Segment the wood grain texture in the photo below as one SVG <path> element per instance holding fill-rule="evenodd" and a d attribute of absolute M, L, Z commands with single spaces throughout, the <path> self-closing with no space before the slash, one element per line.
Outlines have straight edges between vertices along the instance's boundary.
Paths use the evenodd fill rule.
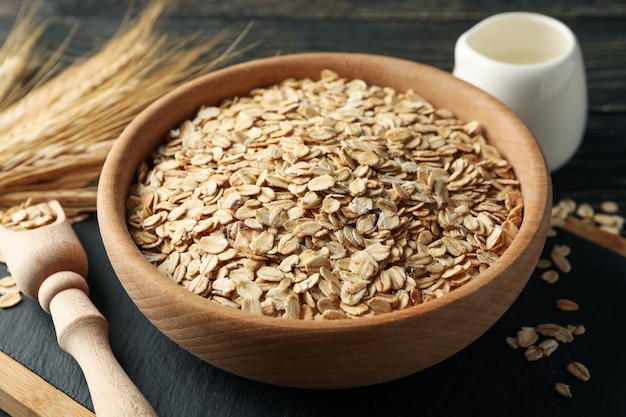
<path fill-rule="evenodd" d="M 551 184 L 546 165 L 538 145 L 528 130 L 512 112 L 488 95 L 440 70 L 408 61 L 374 55 L 318 53 L 293 55 L 249 62 L 215 72 L 184 85 L 156 102 L 131 123 L 115 144 L 102 171 L 98 197 L 98 217 L 104 244 L 114 269 L 134 302 L 156 326 L 179 345 L 212 364 L 241 376 L 278 385 L 311 388 L 340 388 L 370 385 L 402 377 L 438 363 L 469 344 L 495 323 L 520 293 L 531 274 L 545 241 L 551 207 Z M 462 120 L 479 120 L 488 141 L 497 148 L 512 165 L 520 182 L 524 201 L 524 222 L 508 250 L 478 278 L 441 298 L 416 307 L 383 315 L 355 320 L 323 321 L 280 320 L 247 314 L 215 304 L 193 294 L 166 278 L 140 254 L 126 227 L 125 201 L 138 164 L 144 161 L 170 130 L 189 117 L 203 104 L 217 104 L 223 99 L 247 93 L 253 88 L 271 85 L 288 78 L 317 78 L 326 67 L 349 79 L 360 78 L 371 84 L 392 87 L 400 91 L 412 88 L 436 106 L 449 109 Z M 333 345 L 333 355 L 327 355 L 325 347 Z"/>
<path fill-rule="evenodd" d="M 164 33 L 184 35 L 199 33 L 206 35 L 216 34 L 225 28 L 231 28 L 234 34 L 252 20 L 255 24 L 247 39 L 263 41 L 255 50 L 241 57 L 242 60 L 291 53 L 314 51 L 343 51 L 376 53 L 414 60 L 450 71 L 453 66 L 452 53 L 455 39 L 480 19 L 499 12 L 521 10 L 546 14 L 563 20 L 578 36 L 586 63 L 590 97 L 591 112 L 626 112 L 626 57 L 622 47 L 626 43 L 625 6 L 619 2 L 605 1 L 504 2 L 496 0 L 485 2 L 464 2 L 458 1 L 436 2 L 395 0 L 390 2 L 358 1 L 333 1 L 327 0 L 286 2 L 277 0 L 226 1 L 167 0 L 168 10 L 159 27 Z M 69 55 L 75 58 L 90 51 L 105 39 L 113 34 L 126 13 L 139 10 L 148 0 L 138 1 L 133 8 L 127 1 L 113 0 L 99 1 L 49 0 L 43 2 L 42 14 L 54 17 L 46 37 L 50 48 L 65 40 L 71 26 L 77 24 L 78 30 L 68 51 Z M 8 0 L 0 6 L 0 37 L 10 26 L 22 2 L 18 0 Z"/>
<path fill-rule="evenodd" d="M 620 236 L 605 231 L 592 224 L 583 221 L 573 216 L 568 216 L 561 228 L 566 231 L 598 245 L 604 248 L 626 257 L 626 239 Z"/>
<path fill-rule="evenodd" d="M 72 417 L 91 417 L 95 416 L 92 412 L 68 396 L 27 368 L 13 359 L 5 353 L 0 351 L 0 403 L 5 411 L 13 417 L 57 417 L 61 416 Z"/>
<path fill-rule="evenodd" d="M 60 346 L 74 357 L 80 365 L 87 381 L 96 413 L 100 417 L 125 417 L 129 416 L 144 417 L 155 417 L 156 413 L 121 367 L 111 350 L 108 339 L 108 322 L 93 305 L 83 290 L 72 288 L 68 288 L 51 297 L 50 312 L 53 318 Z"/>
<path fill-rule="evenodd" d="M 626 291 L 625 258 L 563 231 L 549 240 L 544 257 L 554 243 L 571 245 L 573 271 L 553 286 L 545 285 L 536 272 L 514 305 L 486 334 L 457 354 L 427 370 L 396 381 L 372 387 L 343 390 L 294 390 L 256 383 L 219 370 L 190 355 L 157 331 L 139 312 L 120 285 L 104 253 L 95 218 L 74 226 L 90 259 L 89 279 L 92 300 L 109 320 L 112 348 L 128 373 L 155 406 L 161 417 L 276 417 L 344 417 L 348 415 L 413 417 L 418 413 L 425 415 L 466 415 L 469 409 L 486 416 L 512 416 L 547 415 L 558 417 L 619 416 L 626 414 L 624 336 L 614 330 L 626 327 L 626 311 L 622 296 Z M 623 46 L 626 42 L 626 2 L 609 0 L 525 0 L 472 2 L 449 0 L 439 2 L 394 0 L 286 1 L 270 0 L 228 1 L 180 0 L 159 25 L 163 33 L 212 35 L 229 26 L 235 33 L 253 19 L 255 25 L 246 40 L 263 42 L 240 60 L 304 51 L 353 51 L 384 54 L 423 62 L 449 71 L 453 68 L 452 53 L 455 38 L 482 18 L 501 11 L 522 10 L 546 13 L 564 20 L 576 32 L 583 49 L 589 83 L 590 112 L 585 140 L 571 163 L 552 175 L 555 201 L 565 197 L 588 202 L 597 208 L 604 199 L 617 200 L 626 216 L 626 57 Z M 26 300 L 16 308 L 0 312 L 0 348 L 86 406 L 91 407 L 87 386 L 75 361 L 57 346 L 49 318 L 34 301 Z M 87 53 L 114 33 L 131 3 L 125 0 L 42 0 L 44 14 L 53 18 L 46 38 L 49 48 L 61 43 L 74 23 L 78 30 L 66 55 L 72 59 Z M 561 346 L 550 358 L 529 364 L 503 342 L 506 336 L 514 336 L 519 326 L 551 321 L 584 323 L 589 332 L 573 343 Z M 564 369 L 568 360 L 582 360 L 594 373 L 588 384 L 571 381 L 574 397 L 570 402 L 553 393 L 554 379 L 568 379 Z M 0 1 L 0 41 L 7 34 L 23 0 Z M 553 300 L 565 296 L 578 301 L 582 309 L 574 315 L 554 312 Z M 140 7 L 146 0 L 132 2 Z"/>
<path fill-rule="evenodd" d="M 508 2 L 493 0 L 478 2 L 468 2 L 457 0 L 449 0 L 441 2 L 408 2 L 401 0 L 378 2 L 363 0 L 336 2 L 332 0 L 293 1 L 269 0 L 257 1 L 233 0 L 226 2 L 218 0 L 201 1 L 191 0 L 165 0 L 174 9 L 173 14 L 177 19 L 207 16 L 224 18 L 247 19 L 251 18 L 324 20 L 328 19 L 364 21 L 387 20 L 475 20 L 500 11 L 511 11 L 523 8 L 532 11 L 542 11 L 558 18 L 577 17 L 595 17 L 610 16 L 617 18 L 626 16 L 623 5 L 617 2 L 608 1 L 560 0 L 547 3 L 542 1 Z M 126 2 L 113 0 L 90 0 L 86 1 L 74 0 L 57 0 L 48 2 L 59 13 L 65 13 L 79 16 L 102 15 L 115 15 L 123 11 L 128 7 Z M 20 4 L 18 0 L 8 0 L 8 5 Z M 141 0 L 137 4 L 145 4 L 148 0 Z"/>

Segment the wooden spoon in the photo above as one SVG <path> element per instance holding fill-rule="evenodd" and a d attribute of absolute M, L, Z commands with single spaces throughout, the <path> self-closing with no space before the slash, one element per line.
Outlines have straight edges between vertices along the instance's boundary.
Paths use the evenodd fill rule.
<path fill-rule="evenodd" d="M 52 317 L 60 347 L 74 357 L 84 373 L 91 395 L 96 415 L 102 417 L 157 416 L 156 413 L 116 360 L 111 350 L 108 338 L 108 322 L 94 306 L 88 296 L 89 289 L 85 278 L 88 267 L 87 257 L 60 204 L 55 200 L 48 204 L 57 214 L 55 222 L 49 225 L 29 230 L 14 231 L 0 226 L 0 248 L 6 260 L 8 268 L 22 292 L 28 297 L 39 300 L 40 305 Z"/>

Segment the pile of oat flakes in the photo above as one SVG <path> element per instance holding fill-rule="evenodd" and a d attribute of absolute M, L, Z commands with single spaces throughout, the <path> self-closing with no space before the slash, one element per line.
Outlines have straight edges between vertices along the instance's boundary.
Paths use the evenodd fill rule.
<path fill-rule="evenodd" d="M 347 80 L 325 69 L 319 81 L 290 79 L 271 87 L 253 90 L 249 96 L 227 100 L 218 107 L 205 107 L 169 135 L 165 143 L 153 154 L 153 163 L 142 165 L 127 202 L 129 231 L 147 258 L 164 274 L 191 291 L 215 302 L 257 314 L 300 319 L 340 319 L 385 313 L 436 299 L 464 284 L 499 258 L 516 234 L 522 220 L 523 202 L 511 166 L 482 136 L 478 122 L 460 122 L 446 109 L 437 109 L 412 90 L 400 94 L 391 88 L 366 85 L 362 80 Z"/>

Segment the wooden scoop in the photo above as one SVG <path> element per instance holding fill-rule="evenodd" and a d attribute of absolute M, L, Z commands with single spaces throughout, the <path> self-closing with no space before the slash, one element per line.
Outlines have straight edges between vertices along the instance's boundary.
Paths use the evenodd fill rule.
<path fill-rule="evenodd" d="M 74 357 L 84 373 L 91 395 L 96 415 L 102 417 L 157 416 L 155 412 L 119 364 L 111 351 L 108 338 L 108 323 L 88 298 L 89 287 L 85 279 L 88 267 L 87 257 L 60 204 L 55 200 L 48 204 L 57 215 L 54 223 L 34 229 L 15 231 L 0 226 L 0 248 L 6 260 L 8 268 L 22 292 L 28 297 L 39 300 L 40 306 L 52 316 L 60 347 Z"/>

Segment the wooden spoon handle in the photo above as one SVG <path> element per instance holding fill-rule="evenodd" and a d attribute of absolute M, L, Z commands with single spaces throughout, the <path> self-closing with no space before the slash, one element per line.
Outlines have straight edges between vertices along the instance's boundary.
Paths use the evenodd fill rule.
<path fill-rule="evenodd" d="M 121 367 L 112 353 L 108 339 L 108 323 L 88 298 L 89 288 L 85 278 L 88 268 L 87 256 L 57 200 L 48 204 L 57 214 L 57 220 L 50 225 L 28 230 L 11 230 L 0 226 L 0 247 L 7 261 L 8 267 L 20 288 L 27 296 L 38 300 L 43 309 L 51 314 L 60 347 L 74 357 L 83 371 L 88 385 L 97 417 L 139 417 L 156 416 L 155 412 Z"/>
<path fill-rule="evenodd" d="M 43 308 L 51 314 L 60 347 L 74 357 L 82 369 L 88 385 L 95 411 L 98 417 L 122 417 L 135 416 L 139 417 L 158 416 L 153 409 L 121 367 L 112 353 L 108 339 L 108 322 L 91 302 L 85 291 L 86 285 L 79 284 L 85 281 L 81 276 L 73 272 L 64 271 L 53 274 L 43 282 L 39 292 L 39 299 Z"/>

